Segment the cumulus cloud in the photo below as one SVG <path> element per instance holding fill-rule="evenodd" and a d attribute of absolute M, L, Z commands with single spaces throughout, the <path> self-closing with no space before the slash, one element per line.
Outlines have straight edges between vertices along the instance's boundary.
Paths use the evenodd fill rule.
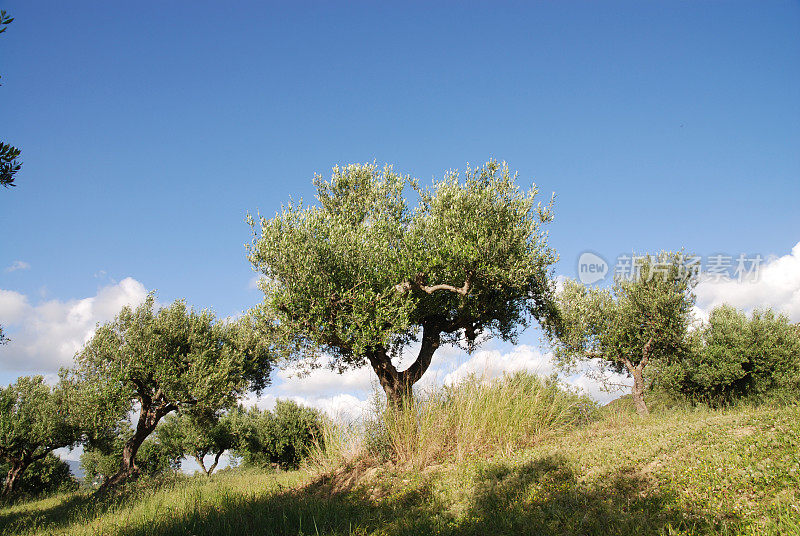
<path fill-rule="evenodd" d="M 545 354 L 530 345 L 520 345 L 505 353 L 495 350 L 482 350 L 475 353 L 471 358 L 443 377 L 442 382 L 447 385 L 453 384 L 471 375 L 486 379 L 494 378 L 506 373 L 525 371 L 542 375 L 550 375 L 554 369 L 550 354 Z"/>
<path fill-rule="evenodd" d="M 363 417 L 373 405 L 367 395 L 361 398 L 349 393 L 341 393 L 330 396 L 304 396 L 292 394 L 279 397 L 272 393 L 264 394 L 258 397 L 251 393 L 243 401 L 244 407 L 256 407 L 263 410 L 273 410 L 278 400 L 292 400 L 299 404 L 317 409 L 323 412 L 333 419 L 343 422 L 352 422 Z"/>
<path fill-rule="evenodd" d="M 31 265 L 27 262 L 19 260 L 16 260 L 9 266 L 5 269 L 5 272 L 12 272 L 20 270 L 27 270 L 31 268 Z"/>
<path fill-rule="evenodd" d="M 71 364 L 73 356 L 93 335 L 96 324 L 111 320 L 124 305 L 137 305 L 143 302 L 147 294 L 145 287 L 133 278 L 127 278 L 117 283 L 101 288 L 95 296 L 67 301 L 54 300 L 44 301 L 35 305 L 25 295 L 9 290 L 0 290 L 0 321 L 11 340 L 8 344 L 0 347 L 0 368 L 8 371 L 35 370 L 45 373 L 56 371 L 58 367 Z"/>
<path fill-rule="evenodd" d="M 716 282 L 707 276 L 702 277 L 695 290 L 697 298 L 696 316 L 705 320 L 713 307 L 726 304 L 748 311 L 758 308 L 771 308 L 785 314 L 794 322 L 800 321 L 800 242 L 794 246 L 789 254 L 769 260 L 761 265 L 756 279 L 752 281 L 744 280 L 740 282 L 736 280 Z"/>

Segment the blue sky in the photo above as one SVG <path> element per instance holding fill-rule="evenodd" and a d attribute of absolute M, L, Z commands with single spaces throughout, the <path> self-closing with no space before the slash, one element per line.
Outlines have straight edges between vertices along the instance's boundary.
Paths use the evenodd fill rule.
<path fill-rule="evenodd" d="M 573 277 L 578 254 L 591 249 L 611 260 L 621 252 L 685 248 L 703 255 L 749 253 L 782 257 L 790 286 L 775 281 L 775 304 L 768 301 L 769 292 L 751 288 L 741 305 L 772 305 L 794 312 L 793 249 L 800 237 L 800 2 L 632 2 L 438 3 L 186 2 L 42 2 L 2 1 L 15 20 L 0 38 L 0 139 L 22 148 L 24 165 L 16 188 L 0 191 L 0 320 L 20 340 L 0 349 L 0 379 L 4 384 L 24 372 L 52 372 L 56 364 L 25 357 L 63 350 L 79 331 L 113 315 L 113 305 L 154 288 L 163 303 L 179 297 L 224 316 L 244 311 L 259 301 L 243 246 L 251 237 L 244 219 L 247 210 L 271 215 L 290 197 L 311 199 L 313 173 L 329 174 L 332 165 L 376 160 L 427 181 L 447 170 L 496 158 L 508 161 L 526 184 L 534 179 L 545 196 L 558 194 L 550 242 L 562 256 L 556 272 Z"/>

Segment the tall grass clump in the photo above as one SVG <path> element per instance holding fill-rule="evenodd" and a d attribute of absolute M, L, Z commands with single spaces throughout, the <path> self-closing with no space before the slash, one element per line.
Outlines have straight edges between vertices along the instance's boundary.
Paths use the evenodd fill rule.
<path fill-rule="evenodd" d="M 556 378 L 543 378 L 533 374 L 521 372 L 490 380 L 473 375 L 451 385 L 440 385 L 417 393 L 400 408 L 387 408 L 381 405 L 358 426 L 329 423 L 326 428 L 324 445 L 315 452 L 312 458 L 313 465 L 327 469 L 352 463 L 359 457 L 380 461 L 391 461 L 400 465 L 418 468 L 449 461 L 462 461 L 477 455 L 507 454 L 514 450 L 531 446 L 546 436 L 558 433 L 586 422 L 596 413 L 597 405 L 590 398 L 564 388 Z"/>

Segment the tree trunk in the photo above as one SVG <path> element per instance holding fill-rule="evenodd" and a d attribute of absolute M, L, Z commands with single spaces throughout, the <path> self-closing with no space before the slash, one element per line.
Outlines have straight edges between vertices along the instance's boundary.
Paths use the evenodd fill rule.
<path fill-rule="evenodd" d="M 629 359 L 624 358 L 623 362 L 634 381 L 632 388 L 632 396 L 637 413 L 643 417 L 649 415 L 649 411 L 645 403 L 644 396 L 645 384 L 643 371 L 649 360 L 654 340 L 652 338 L 643 346 L 641 360 L 635 366 Z"/>
<path fill-rule="evenodd" d="M 125 444 L 123 448 L 121 465 L 119 471 L 100 486 L 99 491 L 101 492 L 114 487 L 127 480 L 137 478 L 139 474 L 139 469 L 136 465 L 135 457 L 140 447 L 144 441 L 155 429 L 161 418 L 175 408 L 170 404 L 163 405 L 155 409 L 149 404 L 144 403 L 138 420 L 136 429 L 133 435 Z"/>
<path fill-rule="evenodd" d="M 199 454 L 194 454 L 193 456 L 204 473 L 208 476 L 209 472 L 206 468 L 204 462 L 204 456 Z"/>
<path fill-rule="evenodd" d="M 647 416 L 649 412 L 644 399 L 644 381 L 642 367 L 638 365 L 631 371 L 634 381 L 632 389 L 632 396 L 637 413 L 641 416 Z"/>
<path fill-rule="evenodd" d="M 13 461 L 4 481 L 1 497 L 9 497 L 16 487 L 21 476 L 30 463 L 24 460 L 17 460 Z"/>
<path fill-rule="evenodd" d="M 217 466 L 219 462 L 221 456 L 224 452 L 224 450 L 221 450 L 216 453 L 213 464 L 210 466 L 207 472 L 207 475 L 209 478 Z"/>
<path fill-rule="evenodd" d="M 423 329 L 422 344 L 417 358 L 407 370 L 397 371 L 384 347 L 378 347 L 368 355 L 369 361 L 378 378 L 387 398 L 387 408 L 400 409 L 407 405 L 413 392 L 413 385 L 422 377 L 429 367 L 433 356 L 440 343 L 440 333 L 436 328 L 425 325 Z"/>

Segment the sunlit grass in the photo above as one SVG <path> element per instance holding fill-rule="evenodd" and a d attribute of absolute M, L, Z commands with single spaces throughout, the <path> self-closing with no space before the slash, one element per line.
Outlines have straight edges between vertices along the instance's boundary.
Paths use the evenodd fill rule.
<path fill-rule="evenodd" d="M 318 452 L 314 464 L 299 472 L 271 473 L 250 469 L 228 469 L 212 477 L 178 477 L 138 483 L 118 496 L 99 500 L 85 493 L 71 493 L 0 509 L 0 533 L 7 535 L 61 534 L 70 535 L 165 535 L 316 534 L 354 535 L 570 534 L 579 535 L 633 534 L 652 535 L 689 534 L 771 535 L 800 534 L 800 407 L 735 407 L 723 410 L 688 408 L 656 411 L 650 418 L 640 418 L 622 403 L 588 414 L 579 397 L 547 391 L 553 386 L 512 376 L 494 384 L 475 381 L 422 396 L 407 415 L 376 415 L 370 426 L 328 428 L 328 449 Z M 410 437 L 427 444 L 413 446 Z"/>

